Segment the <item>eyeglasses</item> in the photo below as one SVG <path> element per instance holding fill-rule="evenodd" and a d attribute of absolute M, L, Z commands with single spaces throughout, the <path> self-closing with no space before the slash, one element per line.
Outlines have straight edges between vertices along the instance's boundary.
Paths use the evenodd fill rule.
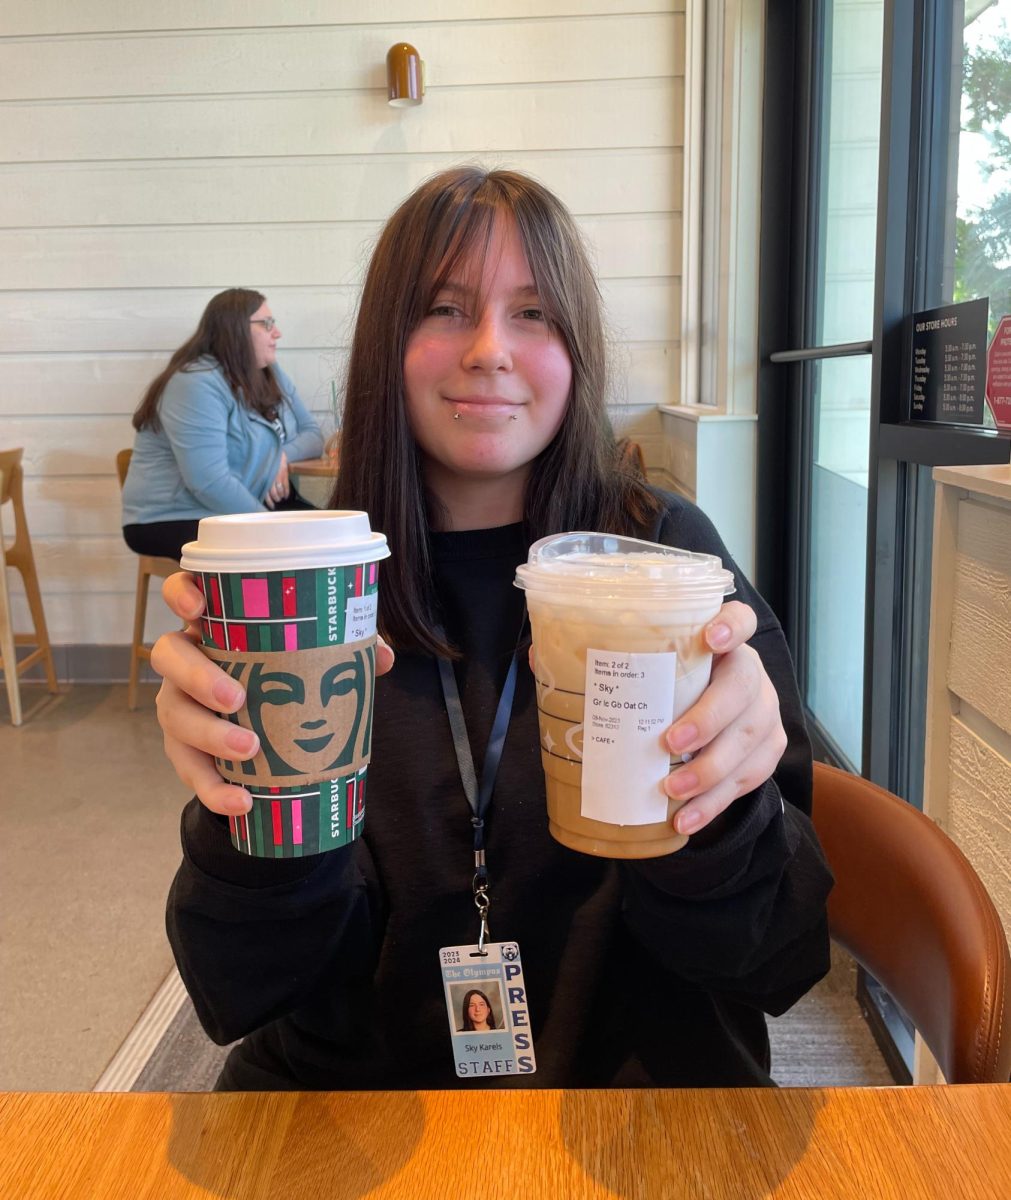
<path fill-rule="evenodd" d="M 275 318 L 271 316 L 266 318 L 258 319 L 251 319 L 250 323 L 261 324 L 268 333 L 274 329 L 277 323 Z"/>

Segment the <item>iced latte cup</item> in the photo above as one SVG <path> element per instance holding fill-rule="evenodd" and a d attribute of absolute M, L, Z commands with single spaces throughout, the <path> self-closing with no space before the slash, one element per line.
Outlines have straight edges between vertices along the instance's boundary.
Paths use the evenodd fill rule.
<path fill-rule="evenodd" d="M 673 830 L 669 820 L 681 803 L 668 798 L 662 786 L 673 765 L 663 737 L 670 725 L 698 699 L 710 680 L 711 654 L 702 633 L 734 588 L 732 573 L 724 569 L 719 558 L 625 537 L 589 532 L 576 532 L 544 538 L 531 546 L 527 564 L 517 569 L 516 585 L 525 590 L 532 631 L 534 668 L 550 833 L 556 840 L 574 850 L 614 858 L 641 858 L 665 855 L 680 848 L 688 839 Z"/>

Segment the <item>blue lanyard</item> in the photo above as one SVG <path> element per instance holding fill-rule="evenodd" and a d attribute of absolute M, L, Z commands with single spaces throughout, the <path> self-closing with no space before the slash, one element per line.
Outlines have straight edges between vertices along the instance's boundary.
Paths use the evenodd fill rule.
<path fill-rule="evenodd" d="M 462 786 L 472 814 L 471 821 L 474 832 L 474 872 L 472 888 L 481 923 L 478 944 L 480 953 L 484 951 L 484 944 L 490 935 L 487 916 L 490 905 L 488 874 L 485 856 L 485 818 L 489 810 L 513 707 L 520 649 L 518 644 L 512 656 L 499 699 L 483 764 L 479 786 L 458 687 L 452 662 L 444 658 L 438 659 L 441 686 L 454 744 Z"/>

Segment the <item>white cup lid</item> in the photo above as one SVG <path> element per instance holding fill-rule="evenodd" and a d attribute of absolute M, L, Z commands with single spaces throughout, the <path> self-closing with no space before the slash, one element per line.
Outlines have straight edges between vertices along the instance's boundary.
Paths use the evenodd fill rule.
<path fill-rule="evenodd" d="M 377 561 L 390 555 L 384 534 L 372 531 L 367 513 L 359 511 L 318 510 L 248 513 L 208 517 L 199 522 L 197 539 L 182 547 L 181 567 L 189 571 L 231 572 L 288 569 L 309 569 Z"/>
<path fill-rule="evenodd" d="M 718 556 L 676 548 L 623 536 L 593 532 L 571 532 L 541 539 L 529 548 L 528 563 L 517 568 L 516 586 L 531 592 L 550 593 L 562 600 L 567 593 L 583 596 L 704 600 L 725 596 L 735 590 L 732 572 L 724 568 Z"/>

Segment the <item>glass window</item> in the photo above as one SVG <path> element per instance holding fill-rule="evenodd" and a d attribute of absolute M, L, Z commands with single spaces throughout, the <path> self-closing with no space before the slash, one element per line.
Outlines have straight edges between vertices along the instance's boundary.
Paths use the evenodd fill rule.
<path fill-rule="evenodd" d="M 1011 312 L 1011 27 L 1011 0 L 966 0 L 964 27 L 954 33 L 962 38 L 962 77 L 959 128 L 951 146 L 957 162 L 955 203 L 949 207 L 944 301 L 990 296 L 990 334 L 1000 316 Z"/>
<path fill-rule="evenodd" d="M 861 763 L 863 724 L 863 684 L 866 538 L 868 483 L 868 398 L 872 360 L 868 357 L 827 360 L 814 365 L 815 444 L 811 475 L 811 524 L 808 640 L 807 704 L 822 728 L 851 766 L 858 769 Z"/>
<path fill-rule="evenodd" d="M 819 725 L 847 764 L 859 771 L 862 756 L 865 571 L 871 378 L 870 355 L 829 359 L 811 365 L 809 405 L 812 417 L 811 437 L 809 563 L 805 701 Z M 825 6 L 826 36 L 821 121 L 821 180 L 814 344 L 824 346 L 871 339 L 874 305 L 883 13 L 883 0 L 835 0 Z"/>
<path fill-rule="evenodd" d="M 827 345 L 869 339 L 872 333 L 876 253 L 878 157 L 884 0 L 838 0 L 826 5 L 827 40 L 821 123 L 823 144 L 822 243 L 818 266 L 819 296 L 816 344 Z"/>

